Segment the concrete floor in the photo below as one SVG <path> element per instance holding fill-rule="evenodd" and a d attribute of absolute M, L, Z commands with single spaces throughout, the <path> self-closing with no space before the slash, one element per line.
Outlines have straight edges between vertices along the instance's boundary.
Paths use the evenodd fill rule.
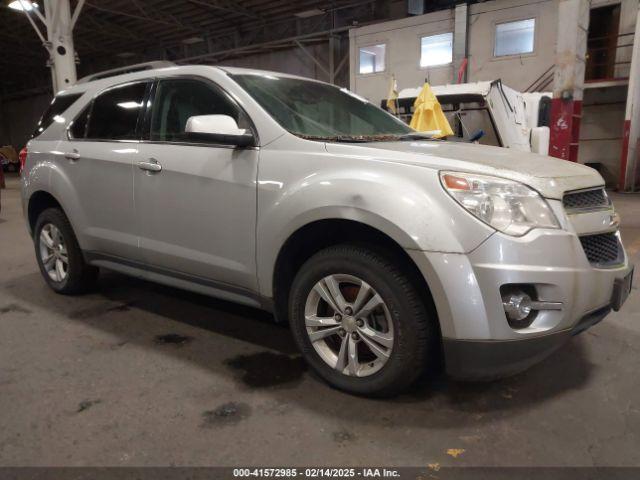
<path fill-rule="evenodd" d="M 0 219 L 0 465 L 390 465 L 581 465 L 640 465 L 640 294 L 635 290 L 621 313 L 614 314 L 533 369 L 517 377 L 488 384 L 463 384 L 442 379 L 418 386 L 414 392 L 392 400 L 379 401 L 357 398 L 332 390 L 308 372 L 298 356 L 288 330 L 262 312 L 109 273 L 102 276 L 97 292 L 81 297 L 57 296 L 41 280 L 20 210 L 17 179 L 9 178 L 2 196 Z M 623 239 L 638 264 L 640 246 L 640 197 L 613 195 L 623 219 Z"/>

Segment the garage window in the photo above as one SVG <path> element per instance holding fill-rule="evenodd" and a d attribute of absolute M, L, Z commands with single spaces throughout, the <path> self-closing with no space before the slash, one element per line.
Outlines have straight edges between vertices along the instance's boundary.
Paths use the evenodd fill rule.
<path fill-rule="evenodd" d="M 535 18 L 498 24 L 496 26 L 494 53 L 496 57 L 501 56 L 516 55 L 530 53 L 534 51 Z"/>
<path fill-rule="evenodd" d="M 94 101 L 87 131 L 87 138 L 92 139 L 113 140 L 136 139 L 136 131 L 139 115 L 142 110 L 144 97 L 147 83 L 135 83 L 111 89 L 98 96 Z"/>
<path fill-rule="evenodd" d="M 366 74 L 383 72 L 385 69 L 385 62 L 386 44 L 381 44 L 359 48 L 359 74 Z"/>
<path fill-rule="evenodd" d="M 421 48 L 420 67 L 426 67 L 450 64 L 452 60 L 453 33 L 446 33 L 442 34 L 427 36 L 421 38 Z"/>

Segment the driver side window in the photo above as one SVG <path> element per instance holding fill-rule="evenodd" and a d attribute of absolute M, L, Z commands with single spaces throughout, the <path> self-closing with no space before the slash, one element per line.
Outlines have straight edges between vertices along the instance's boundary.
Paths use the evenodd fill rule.
<path fill-rule="evenodd" d="M 235 119 L 240 128 L 249 129 L 249 123 L 246 119 L 244 113 L 222 92 L 213 86 L 199 80 L 185 79 L 159 81 L 152 110 L 150 126 L 150 140 L 155 141 L 180 142 L 195 142 L 189 138 L 185 131 L 187 121 L 191 116 L 206 115 L 228 115 Z"/>

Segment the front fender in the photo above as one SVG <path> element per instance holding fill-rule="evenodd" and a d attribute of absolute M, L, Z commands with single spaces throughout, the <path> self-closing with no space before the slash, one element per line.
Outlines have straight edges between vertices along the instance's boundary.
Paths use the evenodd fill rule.
<path fill-rule="evenodd" d="M 384 162 L 349 161 L 343 157 L 320 152 L 306 152 L 303 158 L 287 161 L 288 151 L 275 152 L 262 151 L 258 193 L 257 251 L 259 284 L 263 295 L 271 297 L 273 273 L 279 252 L 289 237 L 301 227 L 320 220 L 339 219 L 357 221 L 379 230 L 407 250 L 414 250 L 463 253 L 473 250 L 494 231 L 469 215 L 443 191 L 436 171 L 422 167 Z"/>

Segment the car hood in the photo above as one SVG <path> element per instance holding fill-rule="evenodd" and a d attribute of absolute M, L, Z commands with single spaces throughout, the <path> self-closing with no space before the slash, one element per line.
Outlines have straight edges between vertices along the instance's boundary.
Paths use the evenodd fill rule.
<path fill-rule="evenodd" d="M 496 176 L 511 179 L 528 185 L 540 192 L 545 198 L 560 199 L 566 191 L 604 185 L 604 180 L 596 170 L 580 164 L 547 156 L 498 147 L 446 141 L 429 140 L 423 141 L 377 142 L 352 144 L 342 143 L 327 143 L 326 148 L 329 153 L 374 160 L 395 162 L 404 164 L 422 166 L 440 170 L 463 171 Z"/>

